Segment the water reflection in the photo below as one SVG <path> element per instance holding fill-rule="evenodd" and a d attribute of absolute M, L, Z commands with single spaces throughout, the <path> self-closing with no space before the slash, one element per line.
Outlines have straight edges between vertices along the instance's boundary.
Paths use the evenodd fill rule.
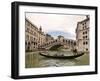
<path fill-rule="evenodd" d="M 82 56 L 75 59 L 57 59 L 49 58 L 42 56 L 37 52 L 32 52 L 30 53 L 26 53 L 25 60 L 25 67 L 27 68 L 40 67 L 55 67 L 68 66 L 82 65 L 88 65 L 89 63 L 89 54 L 86 54 Z M 51 50 L 50 53 L 52 53 Z"/>

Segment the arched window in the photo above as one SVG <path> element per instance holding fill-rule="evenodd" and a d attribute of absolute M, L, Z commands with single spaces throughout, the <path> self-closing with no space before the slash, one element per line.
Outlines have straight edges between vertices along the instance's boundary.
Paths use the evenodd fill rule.
<path fill-rule="evenodd" d="M 73 44 L 73 41 L 71 41 L 71 44 Z"/>
<path fill-rule="evenodd" d="M 27 45 L 27 41 L 26 40 L 25 45 Z"/>
<path fill-rule="evenodd" d="M 86 48 L 86 51 L 88 51 L 88 48 Z"/>
<path fill-rule="evenodd" d="M 86 37 L 87 39 L 87 36 Z"/>
<path fill-rule="evenodd" d="M 83 42 L 83 45 L 85 45 L 85 42 Z"/>
<path fill-rule="evenodd" d="M 87 31 L 85 31 L 85 34 L 87 34 Z"/>
<path fill-rule="evenodd" d="M 63 38 L 63 43 L 65 41 Z"/>
<path fill-rule="evenodd" d="M 74 42 L 74 45 L 76 45 L 76 42 Z"/>
<path fill-rule="evenodd" d="M 30 42 L 28 42 L 28 45 L 30 45 Z"/>
<path fill-rule="evenodd" d="M 88 44 L 88 42 L 85 43 Z"/>
<path fill-rule="evenodd" d="M 66 41 L 67 43 L 67 40 Z"/>
<path fill-rule="evenodd" d="M 70 45 L 70 40 L 68 42 Z"/>

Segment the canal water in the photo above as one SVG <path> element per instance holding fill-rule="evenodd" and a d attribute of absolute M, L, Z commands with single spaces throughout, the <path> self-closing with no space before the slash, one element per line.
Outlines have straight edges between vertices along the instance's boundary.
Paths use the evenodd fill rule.
<path fill-rule="evenodd" d="M 90 54 L 86 53 L 84 55 L 74 59 L 57 59 L 49 58 L 42 56 L 37 52 L 27 52 L 25 55 L 25 67 L 28 68 L 33 68 L 46 67 L 55 67 L 68 66 L 76 66 L 85 65 L 89 65 L 89 55 Z M 52 54 L 56 51 L 49 51 L 50 54 Z M 68 52 L 65 53 L 68 54 Z"/>

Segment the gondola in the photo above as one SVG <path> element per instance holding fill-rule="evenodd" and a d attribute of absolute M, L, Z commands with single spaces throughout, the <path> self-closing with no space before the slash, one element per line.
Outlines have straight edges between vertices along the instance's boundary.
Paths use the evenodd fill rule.
<path fill-rule="evenodd" d="M 39 54 L 42 56 L 49 58 L 62 59 L 73 59 L 81 56 L 85 54 L 83 53 L 78 53 L 70 56 L 58 55 L 50 55 L 40 52 Z"/>

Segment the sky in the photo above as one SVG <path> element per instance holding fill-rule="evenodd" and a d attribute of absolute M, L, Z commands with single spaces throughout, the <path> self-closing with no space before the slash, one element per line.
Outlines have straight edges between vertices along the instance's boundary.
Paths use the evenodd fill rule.
<path fill-rule="evenodd" d="M 86 15 L 77 15 L 73 14 L 75 15 L 71 14 L 70 15 L 68 14 L 57 14 L 43 13 L 29 13 L 27 12 L 25 16 L 26 16 L 27 20 L 28 19 L 39 28 L 41 26 L 44 33 L 47 33 L 51 35 L 55 38 L 57 38 L 58 35 L 62 35 L 63 36 L 67 39 L 71 39 L 75 40 L 76 38 L 75 30 L 77 26 L 77 22 L 79 22 L 85 19 L 86 17 Z"/>

